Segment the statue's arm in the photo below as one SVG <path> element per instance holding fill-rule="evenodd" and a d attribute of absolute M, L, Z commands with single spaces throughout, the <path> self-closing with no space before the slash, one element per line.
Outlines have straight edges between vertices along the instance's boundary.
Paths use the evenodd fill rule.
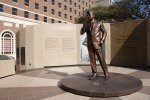
<path fill-rule="evenodd" d="M 85 27 L 86 29 L 85 23 L 84 23 L 80 31 L 80 35 L 83 35 L 85 32 Z"/>
<path fill-rule="evenodd" d="M 100 29 L 102 33 L 102 36 L 101 43 L 104 43 L 105 39 L 106 39 L 107 33 L 105 28 L 102 22 L 101 24 L 101 28 Z"/>

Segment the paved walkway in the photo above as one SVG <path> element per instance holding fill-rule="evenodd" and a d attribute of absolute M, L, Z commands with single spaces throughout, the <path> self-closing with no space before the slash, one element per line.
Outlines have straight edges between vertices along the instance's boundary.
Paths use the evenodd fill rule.
<path fill-rule="evenodd" d="M 118 73 L 127 74 L 134 76 L 141 79 L 143 83 L 143 87 L 140 91 L 130 95 L 120 97 L 106 98 L 96 98 L 81 96 L 66 92 L 62 90 L 57 86 L 57 82 L 63 77 L 70 74 L 85 72 L 90 72 L 90 66 L 69 66 L 67 67 L 60 67 L 50 68 L 46 68 L 42 70 L 38 70 L 30 71 L 4 78 L 0 79 L 0 100 L 150 100 L 150 69 L 144 69 L 146 70 L 140 69 L 134 69 L 122 67 L 109 66 L 109 72 L 114 72 Z M 102 71 L 100 67 L 98 66 L 100 72 Z"/>

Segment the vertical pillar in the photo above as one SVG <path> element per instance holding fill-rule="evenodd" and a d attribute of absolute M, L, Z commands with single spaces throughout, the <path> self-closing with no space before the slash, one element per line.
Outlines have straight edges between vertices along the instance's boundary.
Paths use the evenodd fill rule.
<path fill-rule="evenodd" d="M 106 63 L 106 64 L 110 64 L 111 56 L 111 42 L 110 29 L 110 23 L 104 23 L 105 28 L 107 32 L 107 34 L 105 42 L 105 56 L 106 58 L 105 57 Z"/>

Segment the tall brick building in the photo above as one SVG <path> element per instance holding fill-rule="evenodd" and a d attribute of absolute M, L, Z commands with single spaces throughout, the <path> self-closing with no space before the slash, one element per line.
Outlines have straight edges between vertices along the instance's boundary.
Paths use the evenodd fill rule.
<path fill-rule="evenodd" d="M 16 50 L 15 43 L 16 37 L 15 35 L 18 30 L 25 27 L 36 24 L 49 23 L 74 23 L 75 19 L 82 14 L 83 11 L 94 6 L 95 6 L 95 0 L 0 0 L 0 54 L 5 54 L 13 56 L 17 55 L 16 54 Z"/>

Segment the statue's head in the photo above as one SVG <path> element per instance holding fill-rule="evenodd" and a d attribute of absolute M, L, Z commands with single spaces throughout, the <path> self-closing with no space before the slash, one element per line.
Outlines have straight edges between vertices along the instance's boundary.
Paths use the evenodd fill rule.
<path fill-rule="evenodd" d="M 92 11 L 87 11 L 87 17 L 92 20 L 93 19 L 95 18 L 94 12 Z"/>

